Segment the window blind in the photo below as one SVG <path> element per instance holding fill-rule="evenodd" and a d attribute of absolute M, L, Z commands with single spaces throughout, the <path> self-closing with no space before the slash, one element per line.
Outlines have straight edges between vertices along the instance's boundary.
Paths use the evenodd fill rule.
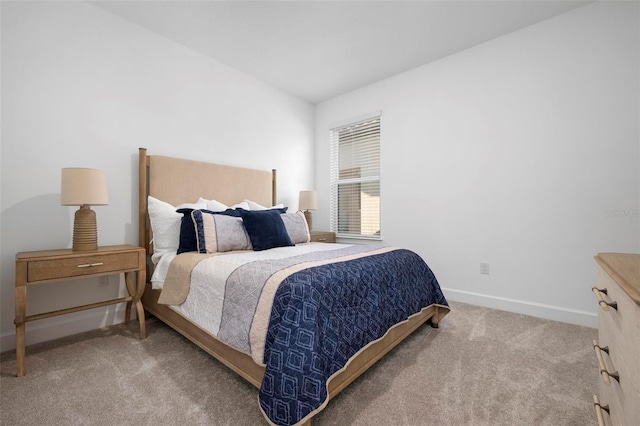
<path fill-rule="evenodd" d="M 380 115 L 354 123 L 330 129 L 330 167 L 331 185 L 330 215 L 331 229 L 339 236 L 377 239 L 381 238 L 380 227 Z"/>

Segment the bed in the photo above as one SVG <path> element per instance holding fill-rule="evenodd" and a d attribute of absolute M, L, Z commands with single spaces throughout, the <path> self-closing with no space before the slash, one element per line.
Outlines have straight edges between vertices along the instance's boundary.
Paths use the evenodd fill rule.
<path fill-rule="evenodd" d="M 148 253 L 148 280 L 142 300 L 146 313 L 157 317 L 259 389 L 259 406 L 267 422 L 279 425 L 310 424 L 312 417 L 324 408 L 329 401 L 411 333 L 427 321 L 435 328 L 450 309 L 431 270 L 417 254 L 407 250 L 377 246 L 312 243 L 297 234 L 297 243 L 259 250 L 262 241 L 251 227 L 262 226 L 264 216 L 273 219 L 275 210 L 286 224 L 289 236 L 301 228 L 295 213 L 278 210 L 276 191 L 276 171 L 258 170 L 148 154 L 146 148 L 139 148 L 139 243 Z M 238 215 L 234 213 L 224 218 L 210 211 L 211 204 L 196 204 L 202 202 L 208 200 L 228 207 L 247 199 L 256 206 L 276 207 L 248 213 L 242 204 L 240 222 L 246 225 L 249 247 L 220 249 L 226 242 L 211 237 L 210 227 L 238 226 Z M 170 241 L 180 237 L 180 255 L 171 247 L 165 252 L 165 230 L 160 235 L 156 210 L 158 200 L 170 208 L 189 203 L 182 211 L 182 224 L 196 224 L 195 251 L 183 249 L 184 227 L 179 237 L 172 233 Z M 207 287 L 218 288 L 205 309 L 199 296 Z M 221 284 L 210 285 L 207 273 L 227 274 L 217 278 Z M 236 310 L 243 303 L 251 307 L 250 315 Z"/>

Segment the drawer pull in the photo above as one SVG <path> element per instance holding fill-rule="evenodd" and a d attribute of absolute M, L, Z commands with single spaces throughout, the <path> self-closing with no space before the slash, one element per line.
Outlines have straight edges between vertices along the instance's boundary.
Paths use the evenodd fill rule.
<path fill-rule="evenodd" d="M 85 268 L 89 267 L 100 266 L 104 264 L 103 262 L 97 262 L 95 263 L 90 263 L 77 265 L 78 268 Z"/>
<path fill-rule="evenodd" d="M 318 238 L 318 242 L 321 242 L 326 241 L 326 237 L 320 237 L 322 238 Z"/>
<path fill-rule="evenodd" d="M 611 307 L 617 310 L 617 302 L 610 302 L 612 303 L 607 302 L 603 299 L 601 294 L 607 294 L 607 290 L 606 288 L 602 289 L 598 289 L 596 286 L 592 287 L 592 291 L 595 295 L 598 302 L 603 311 L 608 311 L 610 306 Z"/>
<path fill-rule="evenodd" d="M 609 353 L 608 347 L 600 347 L 596 341 L 597 340 L 593 340 L 592 343 L 598 360 L 600 372 L 603 377 L 603 381 L 608 385 L 610 385 L 610 381 L 609 378 L 612 378 L 619 382 L 620 382 L 620 376 L 618 372 L 610 373 L 606 368 L 601 352 Z"/>
<path fill-rule="evenodd" d="M 604 360 L 602 356 L 602 352 L 609 354 L 609 351 L 608 347 L 600 347 L 597 341 L 593 339 L 592 343 L 598 361 L 600 372 L 603 378 L 604 384 L 610 385 L 610 381 L 608 372 L 605 365 Z"/>
<path fill-rule="evenodd" d="M 605 369 L 606 370 L 601 370 L 601 374 L 606 374 L 610 377 L 614 379 L 619 383 L 620 381 L 620 376 L 618 372 L 611 373 Z"/>
<path fill-rule="evenodd" d="M 609 414 L 610 410 L 608 405 L 602 406 L 597 395 L 594 395 L 593 398 L 594 404 L 594 408 L 595 408 L 599 426 L 603 426 L 605 425 L 603 416 L 602 412 L 605 411 Z"/>

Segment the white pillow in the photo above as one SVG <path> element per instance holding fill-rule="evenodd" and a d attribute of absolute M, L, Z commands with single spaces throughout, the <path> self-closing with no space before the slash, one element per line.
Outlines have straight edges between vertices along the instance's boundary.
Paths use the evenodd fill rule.
<path fill-rule="evenodd" d="M 245 210 L 250 210 L 250 207 L 248 203 L 244 201 L 239 203 L 229 207 L 229 208 L 234 209 L 241 208 Z"/>
<path fill-rule="evenodd" d="M 245 200 L 242 202 L 248 204 L 249 208 L 248 210 L 264 210 L 278 208 L 284 208 L 284 204 L 280 204 L 270 207 L 266 207 L 254 202 L 250 200 Z"/>
<path fill-rule="evenodd" d="M 226 205 L 216 200 L 207 200 L 203 198 L 198 199 L 198 203 L 203 203 L 206 205 L 206 209 L 211 211 L 218 212 L 227 210 L 229 207 Z"/>
<path fill-rule="evenodd" d="M 198 203 L 204 203 L 207 207 L 201 207 L 214 212 L 219 212 L 224 211 L 228 209 L 232 209 L 241 208 L 246 210 L 250 210 L 250 207 L 248 203 L 243 201 L 243 202 L 230 206 L 228 206 L 216 200 L 209 200 L 202 198 L 198 199 Z"/>
<path fill-rule="evenodd" d="M 151 224 L 153 235 L 153 253 L 151 259 L 155 265 L 165 253 L 176 253 L 179 246 L 181 220 L 183 215 L 175 211 L 179 208 L 187 208 L 202 209 L 207 207 L 204 203 L 187 204 L 183 204 L 177 207 L 148 195 L 148 212 Z"/>

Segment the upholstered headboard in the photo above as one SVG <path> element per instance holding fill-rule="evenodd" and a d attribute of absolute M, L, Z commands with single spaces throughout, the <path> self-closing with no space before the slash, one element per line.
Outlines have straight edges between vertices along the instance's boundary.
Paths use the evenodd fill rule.
<path fill-rule="evenodd" d="M 247 199 L 266 206 L 276 205 L 276 170 L 269 171 L 230 166 L 165 156 L 147 155 L 147 148 L 139 148 L 139 245 L 147 250 L 148 255 L 152 250 L 150 242 L 152 238 L 147 209 L 147 199 L 149 195 L 176 206 L 185 203 L 195 203 L 199 198 L 214 199 L 230 206 Z"/>

